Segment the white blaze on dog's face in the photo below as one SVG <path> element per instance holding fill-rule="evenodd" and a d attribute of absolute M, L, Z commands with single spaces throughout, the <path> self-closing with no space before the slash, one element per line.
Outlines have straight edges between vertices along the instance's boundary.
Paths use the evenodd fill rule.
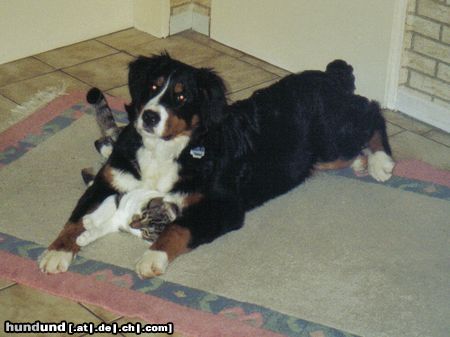
<path fill-rule="evenodd" d="M 163 138 L 167 121 L 169 115 L 165 106 L 161 104 L 161 100 L 166 92 L 170 82 L 168 79 L 165 83 L 165 78 L 161 76 L 151 85 L 150 90 L 152 94 L 156 94 L 156 96 L 152 97 L 143 107 L 139 114 L 136 125 L 136 128 L 143 138 L 151 137 L 152 138 Z"/>

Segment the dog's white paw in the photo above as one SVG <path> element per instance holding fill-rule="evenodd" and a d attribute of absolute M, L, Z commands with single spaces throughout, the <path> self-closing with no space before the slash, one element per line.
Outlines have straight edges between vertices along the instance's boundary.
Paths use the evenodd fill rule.
<path fill-rule="evenodd" d="M 167 253 L 163 251 L 151 250 L 147 250 L 136 264 L 136 271 L 138 275 L 141 279 L 145 278 L 149 278 L 160 275 L 164 273 L 169 263 Z"/>
<path fill-rule="evenodd" d="M 94 241 L 98 238 L 97 237 L 96 235 L 93 235 L 93 230 L 86 230 L 78 236 L 76 240 L 76 244 L 81 247 L 85 246 Z"/>
<path fill-rule="evenodd" d="M 367 157 L 363 155 L 360 155 L 354 160 L 351 166 L 351 167 L 356 174 L 361 174 L 366 172 L 367 170 Z"/>
<path fill-rule="evenodd" d="M 391 178 L 393 170 L 395 163 L 391 157 L 382 151 L 378 151 L 369 155 L 368 162 L 368 171 L 371 176 L 376 180 L 382 182 L 386 181 Z"/>
<path fill-rule="evenodd" d="M 45 273 L 55 274 L 58 273 L 65 272 L 68 270 L 69 266 L 73 259 L 74 255 L 72 252 L 51 250 L 45 250 L 38 260 L 40 270 Z"/>
<path fill-rule="evenodd" d="M 82 218 L 83 226 L 86 230 L 91 230 L 97 227 L 93 217 L 91 214 L 87 214 Z"/>

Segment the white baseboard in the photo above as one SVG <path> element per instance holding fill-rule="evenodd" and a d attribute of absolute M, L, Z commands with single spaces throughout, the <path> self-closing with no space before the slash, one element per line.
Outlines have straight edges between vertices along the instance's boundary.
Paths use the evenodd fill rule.
<path fill-rule="evenodd" d="M 170 29 L 169 27 L 170 33 L 168 34 L 172 35 L 192 28 L 192 11 L 190 10 L 179 14 L 171 16 L 170 19 Z"/>
<path fill-rule="evenodd" d="M 413 94 L 405 88 L 399 88 L 397 95 L 396 109 L 405 114 L 415 118 L 438 128 L 450 133 L 450 109 L 445 108 L 445 107 L 426 100 Z"/>
<path fill-rule="evenodd" d="M 209 16 L 198 13 L 194 11 L 192 5 L 188 10 L 179 14 L 170 17 L 170 35 L 173 35 L 183 31 L 191 29 L 205 35 L 209 36 L 209 32 L 210 20 Z"/>
<path fill-rule="evenodd" d="M 199 13 L 193 12 L 192 17 L 192 29 L 195 31 L 205 35 L 209 36 L 210 21 L 210 17 Z"/>

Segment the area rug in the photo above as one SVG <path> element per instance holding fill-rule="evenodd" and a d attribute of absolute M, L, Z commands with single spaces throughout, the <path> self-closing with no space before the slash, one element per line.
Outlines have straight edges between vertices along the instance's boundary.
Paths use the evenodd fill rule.
<path fill-rule="evenodd" d="M 57 99 L 0 135 L 0 276 L 57 295 L 103 307 L 120 315 L 137 317 L 151 323 L 173 323 L 175 332 L 182 336 L 355 336 L 443 336 L 448 332 L 450 271 L 448 243 L 450 211 L 450 174 L 418 161 L 398 162 L 394 177 L 386 184 L 377 184 L 368 176 L 356 177 L 348 170 L 320 174 L 293 191 L 248 214 L 245 227 L 181 257 L 171 265 L 166 275 L 150 280 L 140 280 L 132 270 L 135 261 L 146 248 L 146 244 L 124 233 L 111 235 L 87 247 L 73 263 L 68 274 L 46 276 L 39 272 L 35 260 L 60 229 L 84 187 L 80 175 L 81 168 L 101 164 L 92 143 L 98 136 L 92 109 L 84 102 L 84 93 L 74 93 Z M 124 123 L 123 100 L 109 97 L 116 119 Z"/>

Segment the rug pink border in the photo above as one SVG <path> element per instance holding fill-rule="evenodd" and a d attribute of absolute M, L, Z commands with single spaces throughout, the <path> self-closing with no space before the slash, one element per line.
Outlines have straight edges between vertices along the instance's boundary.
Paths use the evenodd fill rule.
<path fill-rule="evenodd" d="M 397 163 L 394 169 L 394 175 L 405 178 L 423 181 L 433 183 L 444 186 L 450 187 L 450 172 L 448 171 L 437 169 L 431 165 L 427 163 L 417 160 L 402 160 Z"/>
<path fill-rule="evenodd" d="M 42 273 L 38 268 L 36 261 L 31 260 L 14 255 L 4 251 L 0 251 L 0 267 L 3 276 L 17 282 L 55 295 L 90 304 L 98 305 L 118 314 L 129 317 L 137 317 L 151 323 L 165 324 L 172 321 L 176 333 L 180 333 L 183 337 L 196 336 L 226 337 L 233 336 L 264 337 L 281 337 L 282 335 L 266 330 L 250 326 L 244 323 L 221 316 L 199 311 L 146 294 L 123 288 L 118 287 L 108 283 L 96 281 L 91 277 L 69 272 L 63 274 L 49 275 Z M 86 288 L 86 284 L 91 285 Z"/>
<path fill-rule="evenodd" d="M 85 102 L 86 92 L 72 92 L 56 99 L 48 104 L 12 126 L 1 133 L 0 134 L 0 151 L 4 151 L 7 147 L 17 143 L 28 135 L 31 134 L 39 134 L 42 126 L 61 114 L 61 112 L 71 107 L 75 104 L 82 102 Z M 113 109 L 119 110 L 123 110 L 124 100 L 120 98 L 108 96 L 108 102 Z"/>

